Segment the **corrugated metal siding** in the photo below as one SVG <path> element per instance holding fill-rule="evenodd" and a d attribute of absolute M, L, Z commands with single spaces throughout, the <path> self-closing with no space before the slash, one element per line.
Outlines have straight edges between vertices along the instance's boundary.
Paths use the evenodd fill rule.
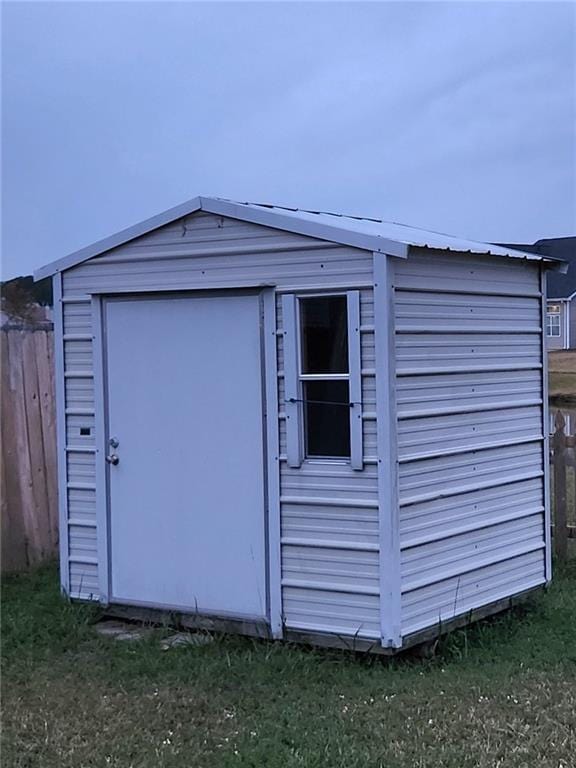
<path fill-rule="evenodd" d="M 293 287 L 299 289 L 328 282 L 332 285 L 346 288 L 352 285 L 371 284 L 371 254 L 359 250 L 209 214 L 197 213 L 92 259 L 64 273 L 64 296 L 78 296 L 89 290 L 94 292 L 121 291 L 172 290 L 233 285 L 237 287 L 272 284 L 285 288 Z"/>
<path fill-rule="evenodd" d="M 538 267 L 483 257 L 415 253 L 405 261 L 395 261 L 395 336 L 402 596 L 402 635 L 441 623 L 472 609 L 545 582 L 541 322 L 540 276 Z"/>
<path fill-rule="evenodd" d="M 98 588 L 95 466 L 93 357 L 92 320 L 91 303 L 88 297 L 81 295 L 74 301 L 64 301 L 63 306 L 64 355 L 66 425 L 66 454 L 68 507 L 69 567 L 70 591 L 72 596 L 87 599 L 97 599 L 99 594 Z"/>
<path fill-rule="evenodd" d="M 290 469 L 285 462 L 285 434 L 283 412 L 279 414 L 281 467 L 282 567 L 284 617 L 287 627 L 379 638 L 379 600 L 376 418 L 372 278 L 372 253 L 199 212 L 66 271 L 63 275 L 68 463 L 70 578 L 72 595 L 90 598 L 98 593 L 94 448 L 93 328 L 89 295 L 93 292 L 169 290 L 276 284 L 281 291 L 360 288 L 364 452 L 366 459 L 364 471 L 355 471 L 343 464 L 304 463 L 300 469 Z M 284 403 L 282 337 L 278 334 L 279 402 Z M 281 303 L 278 298 L 278 327 L 282 327 Z M 81 428 L 90 429 L 90 435 L 81 435 Z"/>
<path fill-rule="evenodd" d="M 352 470 L 349 465 L 336 463 L 304 462 L 300 468 L 290 468 L 286 461 L 286 439 L 282 406 L 284 402 L 282 312 L 280 296 L 277 303 L 279 397 L 280 411 L 282 575 L 284 616 L 287 628 L 333 633 L 375 639 L 380 639 L 379 588 L 379 540 L 374 352 L 374 306 L 372 289 L 363 289 L 360 296 L 362 389 L 363 397 L 363 434 L 365 465 L 362 471 Z"/>
<path fill-rule="evenodd" d="M 96 562 L 88 563 L 88 555 L 83 555 L 77 558 L 70 555 L 70 596 L 74 598 L 78 598 L 86 600 L 99 600 L 98 566 Z"/>

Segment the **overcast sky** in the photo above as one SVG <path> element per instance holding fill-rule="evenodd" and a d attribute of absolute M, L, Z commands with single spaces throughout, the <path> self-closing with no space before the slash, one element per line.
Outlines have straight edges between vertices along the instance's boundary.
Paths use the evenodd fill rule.
<path fill-rule="evenodd" d="M 531 242 L 539 238 L 576 234 L 576 4 L 570 2 L 320 3 L 83 3 L 3 3 L 3 277 L 25 274 L 47 262 L 199 194 L 368 215 L 481 240 Z"/>

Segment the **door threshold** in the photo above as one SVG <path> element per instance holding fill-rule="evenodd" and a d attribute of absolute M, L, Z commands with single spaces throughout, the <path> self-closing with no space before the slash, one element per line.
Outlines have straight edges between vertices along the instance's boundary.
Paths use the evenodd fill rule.
<path fill-rule="evenodd" d="M 146 623 L 233 634 L 238 634 L 265 639 L 272 639 L 272 633 L 267 619 L 259 618 L 236 618 L 187 612 L 183 608 L 176 609 L 139 606 L 113 602 L 104 607 L 104 615 Z"/>

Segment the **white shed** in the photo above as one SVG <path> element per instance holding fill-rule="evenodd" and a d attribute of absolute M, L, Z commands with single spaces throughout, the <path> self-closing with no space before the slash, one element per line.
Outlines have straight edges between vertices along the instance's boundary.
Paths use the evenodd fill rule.
<path fill-rule="evenodd" d="M 36 277 L 54 276 L 62 588 L 72 599 L 91 600 L 137 615 L 152 611 L 178 612 L 185 624 L 390 653 L 475 618 L 500 610 L 551 579 L 544 337 L 545 269 L 554 265 L 553 259 L 377 220 L 199 197 L 38 270 Z"/>

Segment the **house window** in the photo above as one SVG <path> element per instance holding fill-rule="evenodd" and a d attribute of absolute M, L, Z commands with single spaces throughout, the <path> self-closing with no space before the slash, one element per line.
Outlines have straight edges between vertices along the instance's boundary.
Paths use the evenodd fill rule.
<path fill-rule="evenodd" d="M 547 324 L 546 328 L 548 337 L 561 337 L 561 304 L 548 304 L 547 311 Z"/>
<path fill-rule="evenodd" d="M 299 303 L 300 344 L 299 379 L 303 409 L 304 453 L 306 458 L 350 458 L 350 388 L 347 296 L 343 295 L 331 295 L 300 298 Z"/>

